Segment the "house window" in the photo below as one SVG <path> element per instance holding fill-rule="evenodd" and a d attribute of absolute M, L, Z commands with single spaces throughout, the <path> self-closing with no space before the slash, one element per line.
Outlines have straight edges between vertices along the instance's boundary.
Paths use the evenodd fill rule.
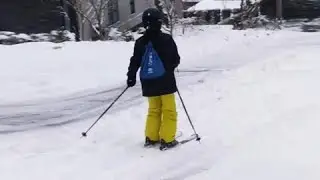
<path fill-rule="evenodd" d="M 135 0 L 130 0 L 130 6 L 131 14 L 134 14 L 136 12 L 135 9 Z"/>

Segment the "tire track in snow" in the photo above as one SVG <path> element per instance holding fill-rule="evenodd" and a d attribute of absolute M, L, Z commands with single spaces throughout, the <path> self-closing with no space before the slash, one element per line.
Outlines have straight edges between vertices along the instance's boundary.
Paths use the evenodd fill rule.
<path fill-rule="evenodd" d="M 10 104 L 0 104 L 0 134 L 4 134 L 21 131 L 30 130 L 36 128 L 57 126 L 93 118 L 99 116 L 110 103 L 119 93 L 124 87 L 116 87 L 116 88 L 105 90 L 98 90 L 96 89 L 85 92 L 73 94 L 68 97 L 56 97 L 49 99 L 32 101 Z M 281 41 L 278 43 L 274 43 L 274 41 L 270 41 L 252 49 L 251 42 L 239 42 L 239 47 L 230 53 L 230 49 L 226 49 L 217 53 L 216 51 L 210 56 L 210 53 L 207 57 L 213 57 L 212 58 L 197 62 L 197 69 L 180 69 L 177 78 L 179 87 L 194 85 L 201 83 L 205 80 L 205 76 L 201 76 L 201 74 L 205 74 L 215 72 L 219 73 L 223 71 L 236 68 L 255 61 L 259 60 L 261 55 L 269 56 L 286 49 L 282 47 L 289 41 L 292 43 L 300 46 L 317 45 L 317 39 L 309 38 L 301 40 L 301 37 L 292 36 L 286 38 L 287 41 Z M 140 104 L 143 100 L 140 95 L 140 87 L 130 88 L 130 92 L 125 95 L 126 99 L 121 98 L 110 111 L 110 113 L 122 110 L 135 105 Z M 254 53 L 242 53 L 248 51 L 248 50 L 256 52 Z M 277 36 L 271 36 L 272 39 L 280 38 Z M 216 59 L 220 60 L 212 62 L 212 61 Z M 200 73 L 200 77 L 194 77 L 198 75 Z"/>
<path fill-rule="evenodd" d="M 7 134 L 41 128 L 46 127 L 53 127 L 62 126 L 70 123 L 87 120 L 93 118 L 97 118 L 110 104 L 115 98 L 125 87 L 117 87 L 106 90 L 92 90 L 89 92 L 85 92 L 73 94 L 67 97 L 59 97 L 41 100 L 33 101 L 4 105 L 0 105 L 0 134 Z M 141 96 L 140 84 L 138 84 L 134 87 L 129 89 L 128 93 L 125 93 L 108 113 L 113 113 L 141 104 L 145 100 Z M 186 81 L 182 79 L 199 74 L 201 79 L 203 73 L 209 73 L 215 70 L 199 68 L 200 69 L 180 70 L 177 76 L 177 81 L 179 81 L 179 85 L 192 84 L 192 80 Z M 194 84 L 198 83 L 197 78 L 191 78 L 195 80 Z"/>

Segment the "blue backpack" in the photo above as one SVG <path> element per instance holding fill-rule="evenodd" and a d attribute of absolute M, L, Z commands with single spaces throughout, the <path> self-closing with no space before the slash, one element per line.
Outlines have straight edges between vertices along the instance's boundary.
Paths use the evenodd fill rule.
<path fill-rule="evenodd" d="M 162 61 L 158 55 L 151 42 L 150 42 L 146 45 L 146 49 L 144 54 L 142 58 L 140 73 L 140 79 L 154 79 L 163 76 L 165 73 L 165 69 Z"/>

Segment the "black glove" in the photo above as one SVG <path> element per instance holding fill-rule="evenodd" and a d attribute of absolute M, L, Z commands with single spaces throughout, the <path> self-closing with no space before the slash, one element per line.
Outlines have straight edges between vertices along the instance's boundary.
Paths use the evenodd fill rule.
<path fill-rule="evenodd" d="M 132 87 L 135 86 L 136 82 L 136 80 L 134 79 L 128 79 L 127 81 L 127 85 L 128 87 Z"/>
<path fill-rule="evenodd" d="M 172 70 L 173 71 L 177 68 L 179 64 L 174 64 Z"/>

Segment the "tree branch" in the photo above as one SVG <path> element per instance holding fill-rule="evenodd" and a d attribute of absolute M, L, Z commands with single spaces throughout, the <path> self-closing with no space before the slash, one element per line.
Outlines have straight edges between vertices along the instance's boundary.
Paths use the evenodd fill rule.
<path fill-rule="evenodd" d="M 100 33 L 94 25 L 94 23 L 92 21 L 85 12 L 84 13 L 80 6 L 80 4 L 74 3 L 73 4 L 72 0 L 66 0 L 66 1 L 69 5 L 73 7 L 73 9 L 85 19 L 88 21 L 91 27 L 96 33 L 100 35 Z"/>

